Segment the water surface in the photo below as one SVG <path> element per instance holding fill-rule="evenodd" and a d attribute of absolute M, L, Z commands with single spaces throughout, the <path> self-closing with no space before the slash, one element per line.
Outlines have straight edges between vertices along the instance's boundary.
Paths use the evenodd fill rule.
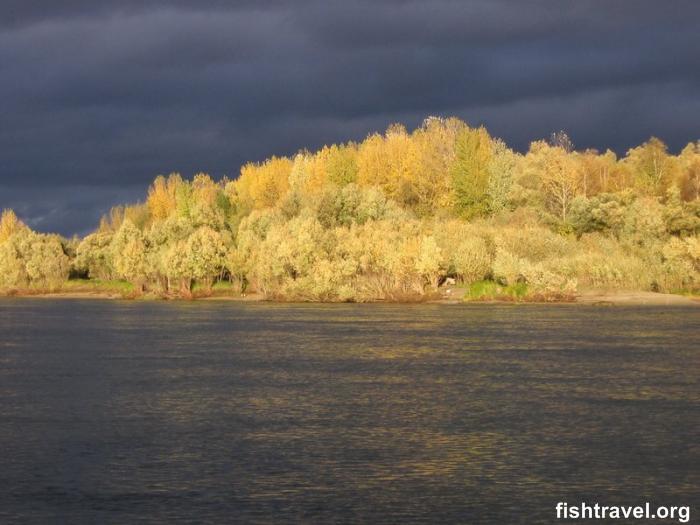
<path fill-rule="evenodd" d="M 184 303 L 14 299 L 0 301 L 0 523 L 246 523 L 295 522 L 318 523 L 553 523 L 557 501 L 628 505 L 692 505 L 691 518 L 697 519 L 700 470 L 700 308 L 468 305 L 293 305 L 198 302 Z"/>

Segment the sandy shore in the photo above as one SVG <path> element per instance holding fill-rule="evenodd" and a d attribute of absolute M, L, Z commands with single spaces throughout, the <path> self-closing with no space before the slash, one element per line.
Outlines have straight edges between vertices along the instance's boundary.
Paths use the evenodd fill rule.
<path fill-rule="evenodd" d="M 638 291 L 613 291 L 611 292 L 591 290 L 582 292 L 576 297 L 576 302 L 584 304 L 613 305 L 689 305 L 700 306 L 700 299 L 686 296 L 672 294 Z"/>

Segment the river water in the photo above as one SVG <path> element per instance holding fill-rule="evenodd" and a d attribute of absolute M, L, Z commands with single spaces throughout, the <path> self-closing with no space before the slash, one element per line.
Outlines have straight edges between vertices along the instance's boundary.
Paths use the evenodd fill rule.
<path fill-rule="evenodd" d="M 303 305 L 221 302 L 140 302 L 27 299 L 0 300 L 0 523 L 433 523 L 555 523 L 557 502 L 615 505 L 691 505 L 691 522 L 697 518 L 700 481 L 700 309 L 690 307 L 601 307 L 574 305 Z"/>

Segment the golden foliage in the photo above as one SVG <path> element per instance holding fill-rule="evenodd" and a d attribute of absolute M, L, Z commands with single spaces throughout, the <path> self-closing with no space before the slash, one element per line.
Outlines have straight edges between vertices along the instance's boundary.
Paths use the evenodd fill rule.
<path fill-rule="evenodd" d="M 524 156 L 513 151 L 483 128 L 472 128 L 458 119 L 429 118 L 413 132 L 397 124 L 358 143 L 325 146 L 317 152 L 301 151 L 292 158 L 278 157 L 242 166 L 238 179 L 217 181 L 202 172 L 187 181 L 177 174 L 156 177 L 144 203 L 113 207 L 95 232 L 77 242 L 31 232 L 10 209 L 0 215 L 0 287 L 36 286 L 66 278 L 70 265 L 75 275 L 104 279 L 120 278 L 159 293 L 191 295 L 193 283 L 208 291 L 216 279 L 237 281 L 242 291 L 251 289 L 275 297 L 309 300 L 357 301 L 430 297 L 448 277 L 465 284 L 492 278 L 504 285 L 525 286 L 539 293 L 570 294 L 578 287 L 635 288 L 649 290 L 697 290 L 700 286 L 700 143 L 690 143 L 678 156 L 670 154 L 662 142 L 654 138 L 618 159 L 613 152 L 575 151 L 566 134 L 556 133 L 550 142 L 535 141 Z"/>

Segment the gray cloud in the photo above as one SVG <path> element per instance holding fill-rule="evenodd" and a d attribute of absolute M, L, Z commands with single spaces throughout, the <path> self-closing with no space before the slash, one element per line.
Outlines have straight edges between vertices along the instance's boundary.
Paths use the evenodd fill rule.
<path fill-rule="evenodd" d="M 266 2 L 190 1 L 101 1 L 30 2 L 8 0 L 0 8 L 0 206 L 13 206 L 38 227 L 69 233 L 91 229 L 100 210 L 125 198 L 138 198 L 155 175 L 172 171 L 236 175 L 241 163 L 337 141 L 356 140 L 397 120 L 415 126 L 428 114 L 456 115 L 474 124 L 483 123 L 518 149 L 556 129 L 567 129 L 579 147 L 611 147 L 621 153 L 653 134 L 665 139 L 674 150 L 699 137 L 700 40 L 696 27 L 700 6 L 696 1 L 677 0 L 673 10 L 647 0 L 559 2 L 555 0 L 525 2 L 491 0 Z"/>

